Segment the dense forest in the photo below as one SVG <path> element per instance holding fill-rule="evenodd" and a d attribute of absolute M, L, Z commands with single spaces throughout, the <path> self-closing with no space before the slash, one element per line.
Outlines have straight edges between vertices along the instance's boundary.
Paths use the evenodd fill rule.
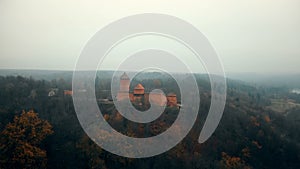
<path fill-rule="evenodd" d="M 31 77 L 15 76 L 0 76 L 0 130 L 1 134 L 0 145 L 0 168 L 105 168 L 109 169 L 118 168 L 130 169 L 137 168 L 149 169 L 154 168 L 161 168 L 222 169 L 273 169 L 277 168 L 288 169 L 300 169 L 300 94 L 291 93 L 289 87 L 277 87 L 248 84 L 244 82 L 227 79 L 227 100 L 223 116 L 217 129 L 210 139 L 201 145 L 197 141 L 210 105 L 210 84 L 207 75 L 195 74 L 201 98 L 201 102 L 197 120 L 189 134 L 175 147 L 163 154 L 148 158 L 135 159 L 122 157 L 112 154 L 100 148 L 85 134 L 78 121 L 73 104 L 72 96 L 63 91 L 72 90 L 71 74 L 65 77 L 37 79 Z M 110 92 L 111 74 L 105 72 L 96 76 L 96 95 L 100 109 L 104 112 L 105 119 L 116 129 L 123 134 L 134 137 L 146 137 L 156 135 L 166 130 L 176 118 L 179 109 L 173 108 L 166 108 L 163 114 L 156 122 L 143 127 L 140 125 L 122 118 L 112 103 Z M 174 91 L 180 99 L 180 93 L 174 80 L 170 77 L 163 74 L 150 72 L 138 76 L 131 81 L 130 89 L 140 82 L 150 90 L 159 87 L 166 92 Z M 150 128 L 146 135 L 141 136 L 141 128 Z"/>

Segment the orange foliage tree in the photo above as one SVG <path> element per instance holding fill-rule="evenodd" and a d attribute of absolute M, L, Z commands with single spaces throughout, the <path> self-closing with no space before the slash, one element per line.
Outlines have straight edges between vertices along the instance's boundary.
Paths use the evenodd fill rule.
<path fill-rule="evenodd" d="M 237 157 L 231 156 L 224 152 L 222 152 L 221 168 L 228 169 L 251 169 L 251 167 L 247 165 L 246 164 L 244 160 L 239 157 Z"/>
<path fill-rule="evenodd" d="M 23 111 L 20 116 L 15 116 L 13 122 L 6 125 L 5 129 L 1 132 L 0 143 L 0 168 L 8 168 L 12 169 L 17 168 L 45 168 L 47 163 L 46 151 L 39 148 L 42 141 L 49 135 L 53 133 L 52 126 L 45 120 L 40 119 L 37 114 L 32 110 L 28 112 Z"/>

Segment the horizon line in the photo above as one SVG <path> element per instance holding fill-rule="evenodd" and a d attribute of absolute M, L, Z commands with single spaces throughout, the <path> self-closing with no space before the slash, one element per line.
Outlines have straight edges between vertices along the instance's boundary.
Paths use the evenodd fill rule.
<path fill-rule="evenodd" d="M 52 71 L 69 72 L 73 72 L 76 70 L 66 69 L 49 69 L 31 68 L 0 68 L 0 71 Z M 227 71 L 229 72 L 225 72 L 225 74 L 229 74 L 231 75 L 236 74 L 234 75 L 241 74 L 249 74 L 264 75 L 268 75 L 273 74 L 271 75 L 277 74 L 282 75 L 291 74 L 300 74 L 300 72 L 248 72 L 250 71 L 245 72 Z M 174 73 L 187 73 L 204 74 L 210 74 L 207 72 L 171 72 Z M 102 69 L 100 70 L 96 70 L 96 71 L 117 71 L 110 69 Z M 129 70 L 116 70 L 120 72 L 133 72 L 135 71 Z M 85 70 L 79 70 L 82 71 L 95 71 L 95 70 L 92 70 L 87 69 Z M 144 71 L 147 72 L 160 72 L 158 71 Z"/>

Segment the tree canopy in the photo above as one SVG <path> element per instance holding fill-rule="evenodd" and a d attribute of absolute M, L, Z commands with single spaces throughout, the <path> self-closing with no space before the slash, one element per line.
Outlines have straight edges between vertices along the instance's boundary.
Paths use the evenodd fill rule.
<path fill-rule="evenodd" d="M 9 169 L 18 168 L 45 168 L 47 160 L 46 155 L 46 151 L 40 148 L 42 141 L 49 135 L 53 133 L 52 127 L 48 121 L 40 119 L 38 116 L 39 115 L 32 110 L 27 112 L 23 111 L 20 116 L 16 115 L 14 118 L 13 122 L 6 125 L 5 129 L 1 132 L 0 145 L 0 152 L 1 168 L 11 168 Z"/>

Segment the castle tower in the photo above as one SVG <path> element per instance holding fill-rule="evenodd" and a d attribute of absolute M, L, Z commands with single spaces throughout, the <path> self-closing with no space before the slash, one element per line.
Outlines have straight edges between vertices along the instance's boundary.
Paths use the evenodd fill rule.
<path fill-rule="evenodd" d="M 144 89 L 145 89 L 142 84 L 139 83 L 139 84 L 134 87 L 133 94 L 133 101 L 139 104 L 140 105 L 144 104 L 144 100 L 145 102 L 144 97 L 145 92 Z"/>
<path fill-rule="evenodd" d="M 131 97 L 131 94 L 129 93 L 130 79 L 126 73 L 124 72 L 120 78 L 120 87 L 119 91 L 117 95 L 117 100 L 119 100 L 120 101 Z"/>
<path fill-rule="evenodd" d="M 124 72 L 122 76 L 120 78 L 120 92 L 127 92 L 128 94 L 129 91 L 130 79 L 126 73 Z"/>

